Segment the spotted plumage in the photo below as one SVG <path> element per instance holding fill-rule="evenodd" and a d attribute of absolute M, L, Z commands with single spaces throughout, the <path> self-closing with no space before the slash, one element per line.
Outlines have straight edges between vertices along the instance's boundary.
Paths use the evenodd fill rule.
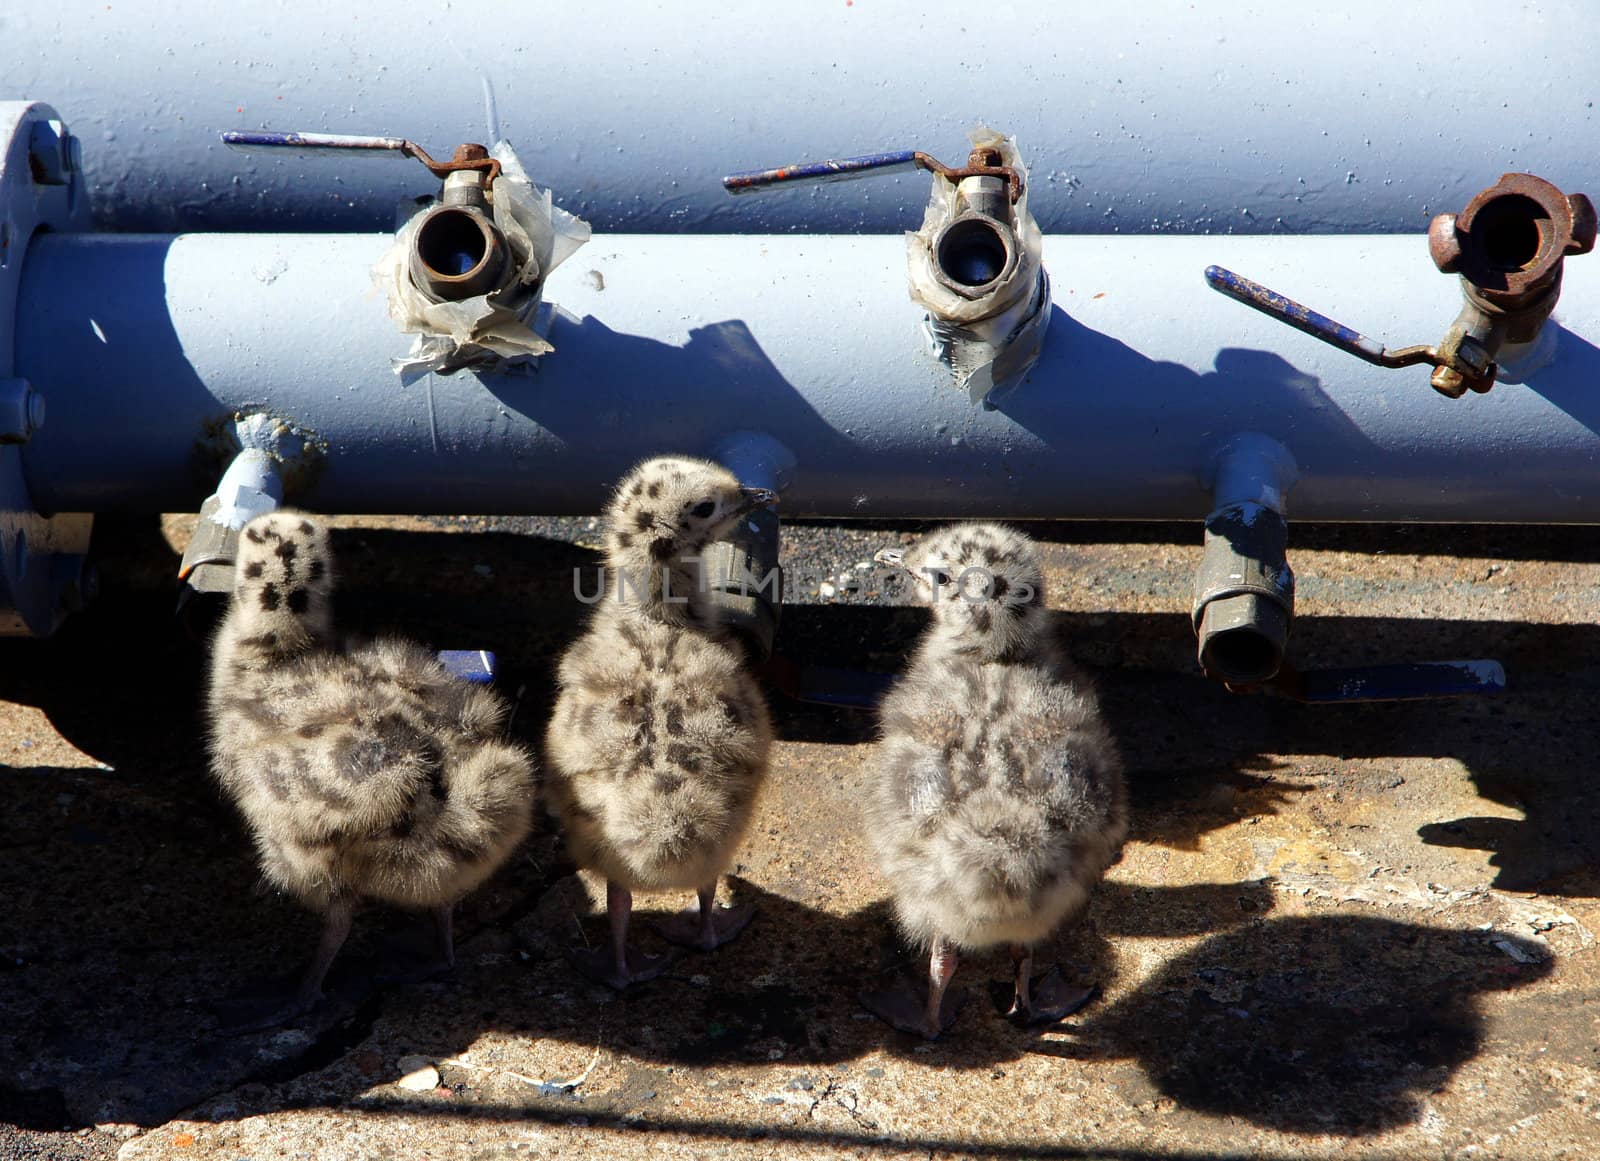
<path fill-rule="evenodd" d="M 245 818 L 267 880 L 327 915 L 324 943 L 286 1017 L 315 1002 L 323 976 L 358 904 L 367 900 L 434 911 L 444 955 L 449 955 L 449 908 L 504 861 L 529 829 L 536 784 L 530 756 L 501 737 L 506 705 L 495 692 L 451 678 L 431 651 L 407 640 L 347 641 L 335 634 L 330 605 L 334 582 L 328 534 L 319 524 L 297 513 L 282 510 L 252 520 L 242 532 L 232 601 L 214 641 L 208 701 L 212 772 Z"/>
<path fill-rule="evenodd" d="M 1014 1014 L 1048 1015 L 1065 1000 L 1058 981 L 1031 996 L 1031 947 L 1084 906 L 1095 883 L 1117 856 L 1127 825 L 1120 759 L 1089 684 L 1062 656 L 1050 630 L 1037 551 L 1027 537 L 1003 526 L 971 523 L 935 531 L 907 552 L 880 552 L 879 559 L 908 569 L 933 619 L 907 671 L 881 708 L 882 740 L 876 751 L 865 808 L 865 833 L 892 892 L 896 919 L 909 940 L 930 951 L 930 993 L 926 1006 L 909 1005 L 893 994 L 875 996 L 870 1005 L 900 1026 L 934 1037 L 953 1016 L 944 995 L 958 953 L 1009 944 L 1017 965 Z"/>
<path fill-rule="evenodd" d="M 699 554 L 754 508 L 775 501 L 772 493 L 742 487 L 730 472 L 706 461 L 669 457 L 642 462 L 620 483 L 607 511 L 605 593 L 587 633 L 563 658 L 559 671 L 560 694 L 547 732 L 550 801 L 577 862 L 606 876 L 614 946 L 578 962 L 592 974 L 618 987 L 660 971 L 661 962 L 628 949 L 625 938 L 633 890 L 698 890 L 701 906 L 691 921 L 667 927 L 668 936 L 708 949 L 733 936 L 748 917 L 745 912 L 713 909 L 716 884 L 743 835 L 766 771 L 771 735 L 765 704 L 738 644 L 719 623 L 699 575 Z"/>

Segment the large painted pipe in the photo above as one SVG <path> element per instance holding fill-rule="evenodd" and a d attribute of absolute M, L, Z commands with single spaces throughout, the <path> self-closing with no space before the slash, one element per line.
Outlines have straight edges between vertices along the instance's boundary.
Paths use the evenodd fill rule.
<path fill-rule="evenodd" d="M 218 9 L 204 0 L 168 0 L 159 6 L 97 0 L 6 0 L 0 26 L 0 95 L 50 99 L 79 134 L 99 224 L 116 229 L 392 229 L 396 204 L 433 184 L 414 163 L 240 156 L 218 144 L 221 130 L 261 128 L 394 134 L 439 150 L 486 138 L 485 85 L 493 92 L 499 125 L 560 204 L 608 232 L 885 232 L 913 225 L 925 197 L 926 175 L 732 200 L 717 181 L 731 171 L 887 149 L 920 149 L 959 162 L 968 128 L 981 121 L 1017 135 L 1033 172 L 1032 210 L 1046 232 L 1311 233 L 1421 232 L 1433 213 L 1458 210 L 1501 171 L 1539 172 L 1565 190 L 1600 190 L 1599 114 L 1590 0 L 1438 0 L 1301 5 L 1276 2 L 992 5 L 908 0 L 782 4 L 738 0 L 699 10 L 676 4 L 542 4 L 489 0 L 463 5 L 293 1 Z"/>
<path fill-rule="evenodd" d="M 31 498 L 43 511 L 194 510 L 226 464 L 236 412 L 280 416 L 309 465 L 284 477 L 288 501 L 339 512 L 593 513 L 630 463 L 656 452 L 717 454 L 731 434 L 749 429 L 775 437 L 795 458 L 782 508 L 785 516 L 1203 518 L 1219 451 L 1242 432 L 1278 440 L 1300 466 L 1291 520 L 1600 522 L 1600 262 L 1574 262 L 1537 368 L 1483 396 L 1447 400 L 1428 387 L 1428 367 L 1375 368 L 1208 290 L 1201 272 L 1218 261 L 1394 343 L 1434 337 L 1460 305 L 1456 281 L 1433 270 L 1423 237 L 1274 238 L 1046 238 L 1056 311 L 1037 366 L 990 411 L 972 405 L 926 348 L 919 312 L 908 299 L 902 238 L 831 236 L 599 236 L 550 277 L 553 351 L 527 376 L 431 375 L 406 385 L 389 368 L 408 346 L 367 279 L 388 235 L 39 235 L 27 252 L 16 320 L 16 371 L 48 399 L 49 420 L 21 451 Z"/>

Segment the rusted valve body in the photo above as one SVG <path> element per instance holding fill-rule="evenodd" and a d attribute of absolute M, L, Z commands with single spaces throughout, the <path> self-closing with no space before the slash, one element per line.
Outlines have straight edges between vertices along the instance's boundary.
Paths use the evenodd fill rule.
<path fill-rule="evenodd" d="M 1565 195 L 1549 181 L 1530 174 L 1510 173 L 1474 197 L 1460 214 L 1440 214 L 1431 221 L 1428 235 L 1430 255 L 1440 272 L 1460 274 L 1465 305 L 1437 350 L 1447 361 L 1436 369 L 1430 382 L 1437 390 L 1454 398 L 1469 390 L 1488 392 L 1496 375 L 1495 357 L 1503 345 L 1532 342 L 1559 299 L 1564 258 L 1590 252 L 1596 239 L 1596 212 L 1584 194 Z"/>

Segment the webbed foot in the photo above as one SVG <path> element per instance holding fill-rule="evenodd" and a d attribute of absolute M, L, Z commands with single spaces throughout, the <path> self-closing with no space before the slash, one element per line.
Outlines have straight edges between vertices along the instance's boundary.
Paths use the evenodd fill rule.
<path fill-rule="evenodd" d="M 1015 995 L 1006 1016 L 1020 1026 L 1038 1026 L 1056 1023 L 1084 1007 L 1097 996 L 1099 989 L 1093 986 L 1085 987 L 1067 984 L 1058 967 L 1053 966 L 1041 977 L 1031 982 L 1027 999 Z"/>
<path fill-rule="evenodd" d="M 626 949 L 623 963 L 618 963 L 618 958 L 610 948 L 587 949 L 575 947 L 568 950 L 568 959 L 576 969 L 588 979 L 622 992 L 631 985 L 655 979 L 671 967 L 676 958 L 673 954 L 651 955 L 631 947 Z"/>
<path fill-rule="evenodd" d="M 903 980 L 890 990 L 861 993 L 859 1000 L 866 1009 L 898 1030 L 933 1041 L 953 1026 L 968 997 L 964 988 L 947 989 L 942 996 L 936 1018 L 932 1017 L 925 1003 L 908 981 Z"/>
<path fill-rule="evenodd" d="M 656 923 L 656 928 L 663 937 L 676 945 L 708 953 L 738 937 L 753 919 L 756 909 L 753 903 L 727 907 L 708 906 L 704 899 L 700 909 L 689 909 Z"/>
<path fill-rule="evenodd" d="M 218 1018 L 218 1032 L 225 1036 L 241 1036 L 268 1030 L 290 1024 L 314 1011 L 324 998 L 320 991 L 312 995 L 296 992 L 286 996 L 280 993 L 276 995 L 230 998 L 218 1002 L 213 1006 Z"/>

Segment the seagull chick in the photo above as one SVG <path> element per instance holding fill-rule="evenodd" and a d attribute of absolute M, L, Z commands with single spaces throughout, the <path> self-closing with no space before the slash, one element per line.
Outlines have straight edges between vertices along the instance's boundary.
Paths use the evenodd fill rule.
<path fill-rule="evenodd" d="M 326 915 L 322 939 L 293 999 L 254 1027 L 268 1027 L 302 1014 L 318 1002 L 325 975 L 348 933 L 357 906 L 368 900 L 432 912 L 442 965 L 453 963 L 451 907 L 502 864 L 529 830 L 536 786 L 533 760 L 501 736 L 507 706 L 496 693 L 449 676 L 433 653 L 404 639 L 346 642 L 335 633 L 330 608 L 334 572 L 327 532 L 300 513 L 281 510 L 255 518 L 242 530 L 230 607 L 215 636 L 208 697 L 212 771 L 249 826 L 266 879 Z"/>
<path fill-rule="evenodd" d="M 1002 525 L 965 523 L 932 532 L 906 553 L 886 549 L 876 559 L 909 571 L 933 617 L 908 669 L 882 703 L 880 744 L 865 807 L 865 832 L 892 893 L 897 922 L 910 941 L 930 952 L 927 1002 L 900 991 L 863 996 L 868 1008 L 900 1029 L 933 1039 L 955 1020 L 961 997 L 946 992 L 960 952 L 1009 945 L 1016 970 L 1011 1016 L 1028 1022 L 1057 1020 L 1089 999 L 1088 991 L 1067 989 L 1054 970 L 1036 985 L 1031 979 L 1032 947 L 1085 906 L 1090 891 L 1117 856 L 1127 828 L 1120 758 L 1087 681 L 1061 656 L 1050 629 L 1037 553 L 1031 539 Z"/>
<path fill-rule="evenodd" d="M 667 456 L 640 463 L 622 480 L 607 509 L 606 586 L 588 632 L 564 657 L 559 668 L 559 696 L 548 730 L 549 798 L 577 864 L 605 875 L 612 946 L 573 957 L 585 974 L 617 988 L 661 974 L 670 960 L 629 949 L 627 935 L 634 890 L 696 889 L 699 907 L 661 927 L 668 939 L 707 951 L 733 938 L 748 923 L 754 908 L 716 909 L 716 887 L 747 827 L 767 766 L 771 737 L 767 708 L 739 644 L 719 622 L 700 572 L 700 555 L 755 509 L 776 503 L 775 492 L 742 486 L 734 475 L 714 462 Z"/>

